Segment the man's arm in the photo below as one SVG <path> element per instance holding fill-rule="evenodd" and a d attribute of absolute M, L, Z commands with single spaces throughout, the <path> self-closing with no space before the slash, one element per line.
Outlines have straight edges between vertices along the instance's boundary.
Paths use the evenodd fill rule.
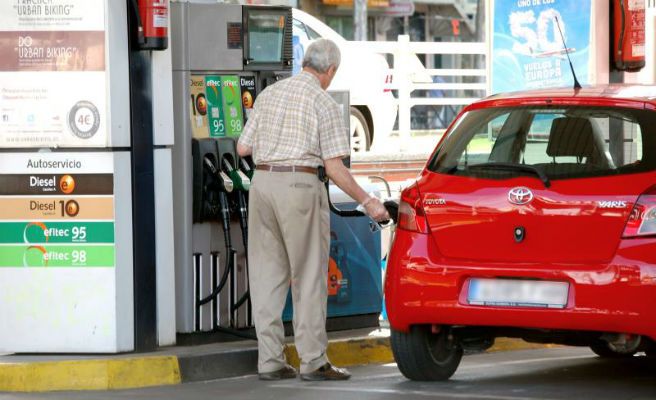
<path fill-rule="evenodd" d="M 248 119 L 237 143 L 237 152 L 240 157 L 250 156 L 252 153 L 254 142 L 255 133 L 257 128 L 257 114 L 254 108 L 252 115 Z"/>
<path fill-rule="evenodd" d="M 365 207 L 367 214 L 377 221 L 388 220 L 390 217 L 382 203 L 376 198 L 370 197 L 358 184 L 353 177 L 348 169 L 343 164 L 340 157 L 324 160 L 324 165 L 328 176 L 336 185 L 352 198 Z"/>

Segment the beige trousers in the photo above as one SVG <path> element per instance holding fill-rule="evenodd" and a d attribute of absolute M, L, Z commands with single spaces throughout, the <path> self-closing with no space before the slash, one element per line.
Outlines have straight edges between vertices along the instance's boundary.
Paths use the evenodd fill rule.
<path fill-rule="evenodd" d="M 249 230 L 248 239 L 249 275 L 253 314 L 258 341 L 258 372 L 263 373 L 279 370 L 285 364 L 282 313 L 291 282 L 293 305 L 293 323 L 296 347 L 301 359 L 300 373 L 311 372 L 326 363 L 327 336 L 326 331 L 327 296 L 327 277 L 330 225 L 326 189 L 314 174 L 297 172 L 272 172 L 256 170 L 249 193 Z"/>

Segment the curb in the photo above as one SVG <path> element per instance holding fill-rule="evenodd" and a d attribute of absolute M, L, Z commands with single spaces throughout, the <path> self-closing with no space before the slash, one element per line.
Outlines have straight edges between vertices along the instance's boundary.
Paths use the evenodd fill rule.
<path fill-rule="evenodd" d="M 521 339 L 509 338 L 497 338 L 494 345 L 485 352 L 495 352 L 506 351 L 523 350 L 538 349 L 549 348 L 562 347 L 559 345 L 553 344 L 530 343 Z"/>
<path fill-rule="evenodd" d="M 327 353 L 328 359 L 337 366 L 342 367 L 380 363 L 388 363 L 393 362 L 393 357 L 391 349 L 390 342 L 388 337 L 372 337 L 370 338 L 365 338 L 338 340 L 329 342 Z M 285 350 L 285 354 L 289 363 L 298 369 L 300 361 L 294 344 L 288 344 Z"/>
<path fill-rule="evenodd" d="M 175 355 L 65 361 L 0 363 L 0 392 L 31 392 L 105 390 L 128 389 L 172 385 L 189 382 L 217 379 L 254 374 L 257 372 L 257 350 L 251 347 L 247 349 L 191 355 Z M 389 337 L 367 337 L 329 341 L 327 354 L 332 363 L 342 367 L 371 364 L 382 364 L 394 362 Z M 499 338 L 487 352 L 521 350 L 549 347 L 549 345 L 527 343 L 520 339 Z M 296 367 L 300 364 L 294 344 L 287 344 L 285 351 L 288 362 Z"/>
<path fill-rule="evenodd" d="M 111 390 L 163 385 L 169 385 L 181 383 L 181 376 L 177 356 L 160 356 L 158 357 L 143 357 L 112 359 L 105 360 L 101 359 L 66 361 L 38 362 L 29 362 L 9 364 L 0 364 L 0 391 L 15 392 L 71 391 L 92 390 Z"/>

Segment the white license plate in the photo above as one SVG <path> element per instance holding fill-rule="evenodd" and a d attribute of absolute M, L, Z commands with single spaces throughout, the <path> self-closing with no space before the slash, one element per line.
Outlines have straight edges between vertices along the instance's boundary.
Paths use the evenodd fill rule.
<path fill-rule="evenodd" d="M 524 280 L 471 278 L 469 282 L 469 288 L 467 297 L 468 303 L 473 305 L 496 306 L 523 307 L 563 308 L 567 305 L 569 286 L 568 282 Z"/>

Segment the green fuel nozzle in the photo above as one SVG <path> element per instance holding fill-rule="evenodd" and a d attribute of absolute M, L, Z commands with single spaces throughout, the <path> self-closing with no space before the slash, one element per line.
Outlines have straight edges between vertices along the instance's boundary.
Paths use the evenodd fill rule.
<path fill-rule="evenodd" d="M 204 157 L 204 164 L 206 168 L 210 171 L 210 173 L 216 177 L 218 182 L 221 187 L 220 190 L 229 193 L 233 192 L 234 186 L 233 182 L 229 176 L 222 171 L 217 170 L 213 163 L 208 157 Z"/>
<path fill-rule="evenodd" d="M 246 159 L 242 157 L 241 159 L 240 157 L 240 164 L 241 168 L 240 169 L 247 175 L 249 179 L 253 180 L 254 171 Z"/>
<path fill-rule="evenodd" d="M 224 170 L 230 178 L 234 184 L 235 188 L 238 190 L 247 191 L 249 190 L 251 181 L 241 170 L 234 168 L 228 160 L 224 158 L 222 162 Z"/>

